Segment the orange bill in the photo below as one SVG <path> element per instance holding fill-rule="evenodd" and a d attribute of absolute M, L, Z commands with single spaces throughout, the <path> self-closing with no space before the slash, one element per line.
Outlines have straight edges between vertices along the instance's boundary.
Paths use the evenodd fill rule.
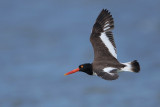
<path fill-rule="evenodd" d="M 67 75 L 78 72 L 80 69 L 78 68 L 76 69 L 75 69 L 63 75 Z"/>

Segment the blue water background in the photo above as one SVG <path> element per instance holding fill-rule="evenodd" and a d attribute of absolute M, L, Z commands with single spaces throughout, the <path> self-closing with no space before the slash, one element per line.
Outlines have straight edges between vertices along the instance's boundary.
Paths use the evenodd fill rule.
<path fill-rule="evenodd" d="M 0 0 L 0 107 L 156 107 L 160 106 L 160 28 L 160 0 L 99 0 L 49 0 Z M 113 32 L 117 48 L 118 58 L 120 62 L 127 62 L 136 59 L 140 62 L 141 70 L 139 74 L 131 73 L 121 73 L 119 79 L 115 81 L 107 81 L 95 76 L 90 76 L 83 73 L 78 73 L 68 76 L 64 76 L 65 73 L 73 69 L 77 68 L 79 64 L 85 63 L 93 61 L 93 50 L 89 40 L 92 27 L 99 13 L 104 8 L 109 9 L 114 17 L 115 25 Z"/>

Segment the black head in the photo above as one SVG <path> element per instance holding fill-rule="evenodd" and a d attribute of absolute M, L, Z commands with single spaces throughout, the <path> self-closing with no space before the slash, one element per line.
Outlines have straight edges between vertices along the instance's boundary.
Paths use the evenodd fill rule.
<path fill-rule="evenodd" d="M 88 63 L 83 64 L 79 65 L 79 69 L 81 69 L 79 71 L 87 73 L 88 75 L 92 75 L 93 74 L 92 69 L 92 64 Z"/>
<path fill-rule="evenodd" d="M 92 75 L 93 74 L 92 69 L 92 64 L 88 63 L 84 64 L 83 64 L 78 67 L 78 68 L 73 70 L 69 72 L 64 74 L 65 75 L 69 75 L 75 73 L 79 71 L 87 73 L 88 75 Z"/>

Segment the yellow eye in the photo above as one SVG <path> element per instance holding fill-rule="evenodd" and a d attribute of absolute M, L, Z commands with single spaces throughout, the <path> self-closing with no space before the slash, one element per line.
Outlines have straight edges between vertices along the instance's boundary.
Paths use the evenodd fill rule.
<path fill-rule="evenodd" d="M 83 68 L 83 65 L 81 65 L 81 68 Z"/>

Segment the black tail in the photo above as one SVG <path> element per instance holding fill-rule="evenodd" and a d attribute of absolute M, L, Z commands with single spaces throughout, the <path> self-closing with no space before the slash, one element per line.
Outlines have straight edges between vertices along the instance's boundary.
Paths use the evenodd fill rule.
<path fill-rule="evenodd" d="M 136 61 L 138 60 L 135 60 L 131 62 L 131 64 L 132 68 L 131 68 L 133 72 L 138 73 L 140 70 L 140 66 L 138 62 Z"/>

